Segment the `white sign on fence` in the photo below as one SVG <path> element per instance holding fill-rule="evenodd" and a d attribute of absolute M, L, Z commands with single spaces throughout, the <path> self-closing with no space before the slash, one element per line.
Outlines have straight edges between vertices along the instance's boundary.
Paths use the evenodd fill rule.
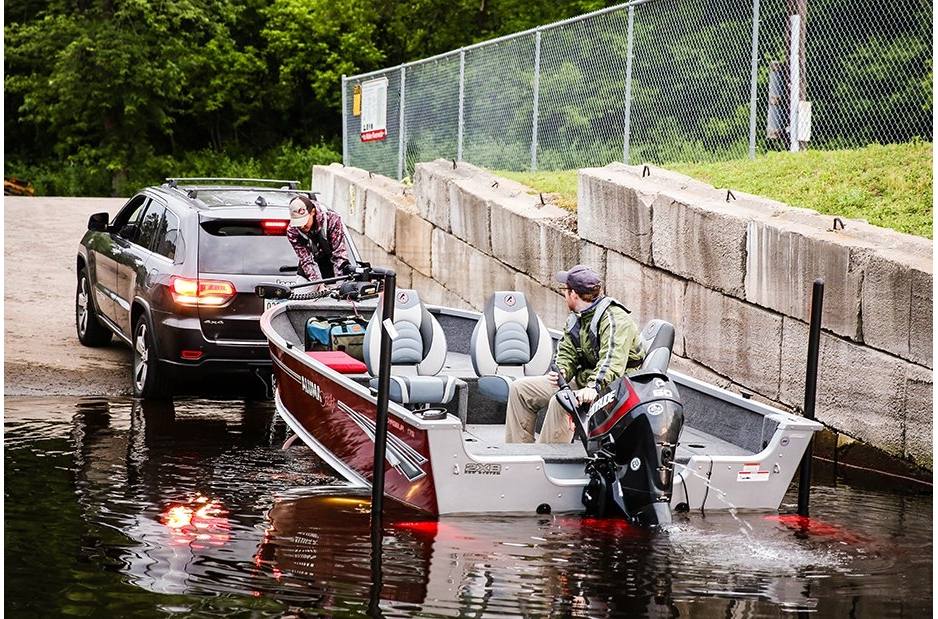
<path fill-rule="evenodd" d="M 387 136 L 387 95 L 388 81 L 387 77 L 383 77 L 365 82 L 361 86 L 361 127 L 360 134 L 362 142 L 366 142 L 384 140 Z"/>

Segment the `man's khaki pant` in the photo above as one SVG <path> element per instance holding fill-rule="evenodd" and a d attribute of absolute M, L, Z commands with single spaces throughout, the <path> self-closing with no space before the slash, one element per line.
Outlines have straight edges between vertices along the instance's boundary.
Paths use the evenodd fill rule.
<path fill-rule="evenodd" d="M 537 439 L 538 443 L 570 443 L 574 435 L 574 426 L 570 417 L 554 396 L 559 388 L 551 382 L 547 376 L 533 376 L 516 379 L 511 385 L 508 398 L 505 443 L 535 443 L 534 431 L 537 413 L 546 403 L 548 408 L 542 430 Z M 572 388 L 577 388 L 571 383 Z"/>

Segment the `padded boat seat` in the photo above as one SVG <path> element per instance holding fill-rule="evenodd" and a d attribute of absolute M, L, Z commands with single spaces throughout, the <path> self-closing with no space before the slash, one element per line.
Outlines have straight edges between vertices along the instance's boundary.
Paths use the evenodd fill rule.
<path fill-rule="evenodd" d="M 362 362 L 352 357 L 343 351 L 307 351 L 306 354 L 311 358 L 342 374 L 361 374 L 367 371 L 366 365 Z"/>
<path fill-rule="evenodd" d="M 451 401 L 456 392 L 457 386 L 461 381 L 455 377 L 447 376 L 397 376 L 391 375 L 389 394 L 390 400 L 402 404 L 445 404 Z M 376 391 L 378 387 L 378 377 L 370 379 L 369 386 Z"/>
<path fill-rule="evenodd" d="M 394 326 L 398 333 L 392 343 L 391 358 L 391 378 L 389 399 L 401 404 L 448 404 L 454 395 L 459 381 L 455 377 L 438 375 L 444 364 L 447 352 L 447 344 L 444 330 L 422 303 L 417 292 L 411 289 L 397 289 L 395 297 Z M 373 377 L 378 373 L 382 317 L 382 306 L 380 302 L 367 327 L 363 349 L 368 371 Z M 372 388 L 377 388 L 377 377 L 369 381 Z"/>
<path fill-rule="evenodd" d="M 553 342 L 546 327 L 527 302 L 524 294 L 517 291 L 497 291 L 486 302 L 483 313 L 470 338 L 470 354 L 474 369 L 479 377 L 478 386 L 479 394 L 502 403 L 507 401 L 510 385 L 515 379 L 525 376 L 545 375 L 553 356 Z"/>

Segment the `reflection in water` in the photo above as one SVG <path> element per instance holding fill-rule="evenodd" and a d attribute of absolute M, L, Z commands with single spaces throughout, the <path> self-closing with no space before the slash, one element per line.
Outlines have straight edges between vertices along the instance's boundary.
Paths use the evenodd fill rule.
<path fill-rule="evenodd" d="M 336 491 L 334 475 L 302 445 L 280 450 L 286 433 L 269 403 L 196 400 L 144 405 L 130 400 L 9 398 L 5 418 L 7 612 L 12 615 L 200 613 L 313 614 L 455 615 L 594 616 L 775 616 L 781 612 L 881 616 L 914 615 L 931 607 L 931 543 L 930 496 L 826 486 L 814 488 L 814 519 L 747 513 L 682 516 L 663 533 L 655 534 L 617 522 L 566 516 L 498 517 L 483 515 L 426 521 L 393 506 L 386 517 L 380 575 L 372 564 L 368 493 Z"/>

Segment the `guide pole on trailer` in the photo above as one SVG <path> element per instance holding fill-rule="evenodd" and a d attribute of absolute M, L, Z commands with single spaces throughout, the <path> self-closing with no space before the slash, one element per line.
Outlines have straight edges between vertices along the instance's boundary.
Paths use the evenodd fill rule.
<path fill-rule="evenodd" d="M 383 276 L 383 297 L 378 382 L 375 442 L 372 487 L 372 509 L 371 514 L 373 539 L 381 534 L 381 523 L 383 508 L 384 482 L 390 376 L 392 340 L 395 336 L 394 327 L 394 310 L 396 290 L 396 274 L 392 269 L 372 268 L 373 273 Z"/>
<path fill-rule="evenodd" d="M 824 280 L 820 278 L 815 280 L 813 287 L 811 306 L 811 314 L 805 387 L 804 412 L 804 417 L 813 420 L 815 416 L 815 406 L 818 362 L 824 287 Z M 807 446 L 800 465 L 798 508 L 799 516 L 809 516 L 809 501 L 811 481 L 811 465 L 813 446 L 813 435 Z"/>

